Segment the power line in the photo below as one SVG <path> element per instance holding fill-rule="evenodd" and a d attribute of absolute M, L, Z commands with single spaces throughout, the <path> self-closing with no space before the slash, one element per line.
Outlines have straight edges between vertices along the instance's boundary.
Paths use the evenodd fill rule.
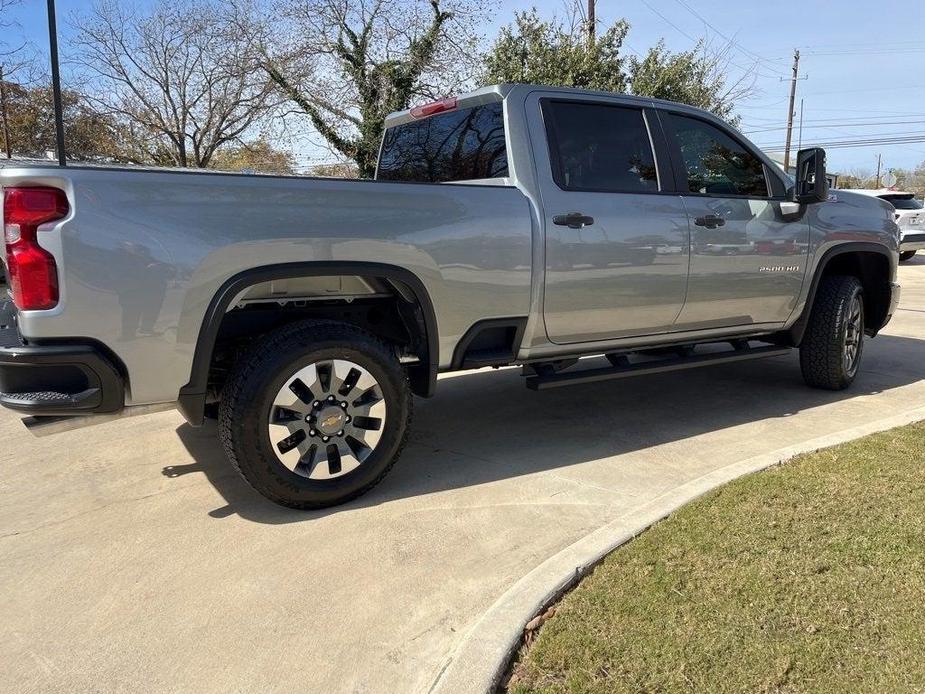
<path fill-rule="evenodd" d="M 908 137 L 916 137 L 925 136 L 925 130 L 914 130 L 910 131 L 889 133 L 884 133 L 874 136 L 862 137 L 857 135 L 829 140 L 830 143 L 872 141 L 880 141 L 886 139 L 900 139 Z"/>
<path fill-rule="evenodd" d="M 915 116 L 922 115 L 921 110 L 917 111 L 908 111 L 902 112 L 898 111 L 878 110 L 870 109 L 865 106 L 864 111 L 867 113 L 880 113 L 895 116 Z M 815 108 L 812 110 L 819 112 L 836 112 L 841 113 L 846 111 L 846 108 L 842 107 L 843 108 Z"/>
<path fill-rule="evenodd" d="M 700 42 L 700 38 L 696 38 L 679 27 L 658 10 L 645 0 L 640 0 L 647 8 L 659 17 L 670 26 L 687 38 L 696 44 Z M 777 79 L 779 76 L 775 74 L 766 74 L 755 69 L 754 73 L 761 77 Z M 728 63 L 745 72 L 751 72 L 753 69 L 744 67 L 734 62 L 730 61 Z"/>
<path fill-rule="evenodd" d="M 684 0 L 676 0 L 681 6 L 687 10 L 717 34 L 728 42 L 730 46 L 737 49 L 744 55 L 761 63 L 765 63 L 765 67 L 781 76 L 786 76 L 786 72 L 781 70 L 775 66 L 766 64 L 769 59 L 764 58 L 756 53 L 742 46 L 736 41 L 725 34 L 693 8 Z"/>
<path fill-rule="evenodd" d="M 640 0 L 645 6 L 669 25 L 684 36 L 695 43 L 699 41 L 699 39 L 695 38 L 669 20 L 666 16 L 656 9 L 645 0 Z"/>
<path fill-rule="evenodd" d="M 869 88 L 842 90 L 829 90 L 814 92 L 806 96 L 813 96 L 831 94 L 859 93 L 881 91 L 896 91 L 900 88 L 896 86 L 886 87 Z M 906 90 L 910 89 L 925 88 L 925 85 L 915 84 L 910 85 L 902 85 L 901 89 Z"/>
<path fill-rule="evenodd" d="M 904 54 L 912 53 L 916 54 L 925 52 L 925 49 L 915 48 L 909 48 L 907 49 L 881 49 L 859 50 L 831 51 L 820 52 L 818 51 L 806 51 L 804 55 L 810 55 L 818 57 L 837 56 L 860 56 L 881 55 Z"/>
<path fill-rule="evenodd" d="M 804 121 L 804 127 L 813 129 L 844 128 L 849 127 L 853 128 L 864 127 L 877 127 L 891 125 L 920 124 L 925 123 L 925 120 L 907 120 L 905 121 L 890 121 L 876 122 L 854 123 L 841 122 L 829 123 L 824 123 L 816 125 L 811 121 Z M 768 127 L 751 130 L 743 130 L 743 134 L 752 134 L 766 132 L 785 130 L 785 127 Z"/>
<path fill-rule="evenodd" d="M 925 142 L 925 131 L 917 131 L 916 133 L 878 138 L 868 138 L 852 140 L 837 140 L 813 142 L 814 146 L 823 147 L 827 149 L 849 148 L 892 145 L 900 145 L 913 144 L 921 142 Z M 780 147 L 776 147 L 773 143 L 757 144 L 760 149 L 765 149 L 769 151 L 782 151 Z"/>
<path fill-rule="evenodd" d="M 862 116 L 835 118 L 815 118 L 806 120 L 807 123 L 843 123 L 863 121 L 870 121 L 870 123 L 863 122 L 858 124 L 864 125 L 869 124 L 873 125 L 899 116 L 908 117 L 916 116 L 925 118 L 925 114 L 921 112 L 910 112 L 907 114 L 901 114 L 890 116 Z"/>
<path fill-rule="evenodd" d="M 881 42 L 842 44 L 828 44 L 806 45 L 797 47 L 805 54 L 823 56 L 832 55 L 862 55 L 882 53 L 893 53 L 916 52 L 925 49 L 925 43 L 918 41 L 897 42 L 891 41 L 888 47 Z M 766 60 L 784 60 L 786 56 L 767 57 Z"/>
<path fill-rule="evenodd" d="M 820 49 L 845 48 L 871 46 L 878 46 L 882 45 L 882 41 L 874 42 L 862 42 L 847 44 L 842 43 L 822 44 L 807 45 L 801 46 L 798 48 L 809 50 Z M 918 40 L 896 41 L 890 40 L 890 45 L 912 45 L 925 47 L 925 42 Z"/>

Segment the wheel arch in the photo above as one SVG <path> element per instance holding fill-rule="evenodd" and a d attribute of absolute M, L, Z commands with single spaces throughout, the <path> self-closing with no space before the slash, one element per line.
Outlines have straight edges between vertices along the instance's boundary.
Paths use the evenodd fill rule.
<path fill-rule="evenodd" d="M 890 283 L 895 274 L 897 259 L 886 247 L 875 243 L 861 242 L 847 242 L 833 247 L 826 251 L 816 266 L 801 315 L 789 330 L 792 346 L 799 346 L 803 338 L 821 279 L 830 274 L 843 274 L 858 277 L 864 288 L 865 332 L 873 337 L 887 321 L 891 294 Z"/>
<path fill-rule="evenodd" d="M 224 319 L 233 301 L 248 289 L 264 282 L 297 278 L 331 276 L 354 276 L 386 280 L 395 288 L 396 294 L 420 311 L 422 342 L 427 353 L 421 356 L 421 363 L 409 366 L 409 376 L 413 393 L 426 397 L 432 396 L 435 388 L 439 359 L 438 329 L 435 311 L 429 294 L 422 280 L 411 271 L 398 266 L 369 262 L 312 261 L 269 265 L 247 269 L 227 279 L 213 296 L 203 318 L 198 335 L 188 383 L 181 388 L 178 399 L 178 408 L 190 424 L 197 426 L 202 424 L 207 400 L 209 374 L 218 337 Z"/>

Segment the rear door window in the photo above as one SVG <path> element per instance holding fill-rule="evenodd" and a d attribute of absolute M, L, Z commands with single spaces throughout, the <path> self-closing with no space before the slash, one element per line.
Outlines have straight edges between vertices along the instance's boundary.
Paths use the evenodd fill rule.
<path fill-rule="evenodd" d="M 764 166 L 760 159 L 721 129 L 705 121 L 672 113 L 665 113 L 669 126 L 673 132 L 681 153 L 683 170 L 686 176 L 688 191 L 692 193 L 722 196 L 726 195 L 765 198 L 769 196 Z"/>
<path fill-rule="evenodd" d="M 382 180 L 437 183 L 507 177 L 508 167 L 502 102 L 495 102 L 470 108 L 464 108 L 405 123 L 388 129 L 385 134 L 377 171 L 377 179 Z"/>
<path fill-rule="evenodd" d="M 559 188 L 570 191 L 647 193 L 659 190 L 654 154 L 642 110 L 589 102 L 572 102 L 547 100 L 543 102 L 543 113 L 549 146 L 553 177 Z"/>
<path fill-rule="evenodd" d="M 898 210 L 918 210 L 923 209 L 923 203 L 910 196 L 888 196 L 880 196 L 889 202 Z"/>

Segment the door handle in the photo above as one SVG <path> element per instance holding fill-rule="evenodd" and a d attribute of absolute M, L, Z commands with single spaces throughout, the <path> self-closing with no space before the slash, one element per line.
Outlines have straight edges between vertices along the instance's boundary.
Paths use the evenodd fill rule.
<path fill-rule="evenodd" d="M 720 216 L 712 214 L 697 217 L 694 221 L 695 225 L 711 229 L 717 228 L 725 225 L 725 219 Z"/>
<path fill-rule="evenodd" d="M 574 212 L 564 215 L 557 215 L 553 217 L 553 224 L 561 226 L 566 226 L 572 229 L 580 229 L 586 226 L 592 225 L 594 221 L 593 217 L 585 215 L 579 212 Z"/>

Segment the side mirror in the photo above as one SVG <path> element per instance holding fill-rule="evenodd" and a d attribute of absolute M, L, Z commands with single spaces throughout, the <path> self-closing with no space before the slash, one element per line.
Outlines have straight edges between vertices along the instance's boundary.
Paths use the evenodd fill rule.
<path fill-rule="evenodd" d="M 828 198 L 828 182 L 826 176 L 826 154 L 823 148 L 807 148 L 799 151 L 797 155 L 796 176 L 796 183 L 793 193 L 793 201 L 804 204 L 818 202 L 825 202 Z"/>

